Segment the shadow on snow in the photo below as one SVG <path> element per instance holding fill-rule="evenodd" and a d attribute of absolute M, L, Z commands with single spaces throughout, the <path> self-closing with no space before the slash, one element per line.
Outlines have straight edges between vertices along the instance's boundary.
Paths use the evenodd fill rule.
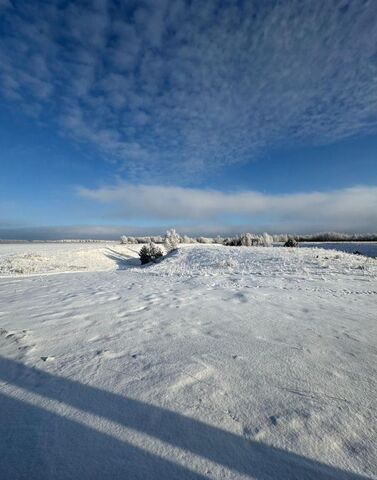
<path fill-rule="evenodd" d="M 107 250 L 105 253 L 106 256 L 112 260 L 115 261 L 118 266 L 118 269 L 126 269 L 131 267 L 140 266 L 141 262 L 139 258 L 136 258 L 130 255 L 122 254 L 108 247 L 107 246 Z"/>
<path fill-rule="evenodd" d="M 181 465 L 89 427 L 79 422 L 89 414 L 99 416 L 103 425 L 107 420 L 117 423 L 120 429 L 127 427 L 212 462 L 245 476 L 251 476 L 259 480 L 284 479 L 311 479 L 366 480 L 363 476 L 349 472 L 270 446 L 256 442 L 175 412 L 48 373 L 12 360 L 0 357 L 0 380 L 27 391 L 58 402 L 57 414 L 43 409 L 43 400 L 36 406 L 4 393 L 0 393 L 0 479 L 35 479 L 140 479 L 145 480 L 156 479 L 167 480 L 174 479 L 203 480 L 207 477 Z M 67 418 L 64 412 L 67 405 L 82 411 Z"/>

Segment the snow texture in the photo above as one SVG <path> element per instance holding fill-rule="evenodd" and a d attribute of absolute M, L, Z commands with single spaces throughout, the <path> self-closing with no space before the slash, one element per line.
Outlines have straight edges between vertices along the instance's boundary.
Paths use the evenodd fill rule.
<path fill-rule="evenodd" d="M 377 478 L 376 405 L 376 332 L 377 260 L 329 250 L 199 245 L 181 247 L 159 263 L 140 267 L 137 255 L 140 245 L 0 245 L 0 266 L 0 479 L 31 479 L 257 479 L 323 479 L 356 480 Z"/>

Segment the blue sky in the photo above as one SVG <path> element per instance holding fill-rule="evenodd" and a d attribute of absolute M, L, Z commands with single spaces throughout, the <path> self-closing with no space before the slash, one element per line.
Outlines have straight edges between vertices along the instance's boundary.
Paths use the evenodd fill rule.
<path fill-rule="evenodd" d="M 281 232 L 306 232 L 330 230 L 364 232 L 377 231 L 377 11 L 374 0 L 198 1 L 169 0 L 129 1 L 42 1 L 0 0 L 0 237 L 39 238 L 76 236 L 109 237 L 124 234 L 160 233 L 170 225 L 185 233 L 202 234 L 232 233 L 239 230 Z"/>

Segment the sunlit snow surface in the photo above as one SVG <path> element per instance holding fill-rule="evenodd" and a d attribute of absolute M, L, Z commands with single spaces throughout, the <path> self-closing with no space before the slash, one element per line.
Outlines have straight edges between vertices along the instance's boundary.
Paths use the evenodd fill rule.
<path fill-rule="evenodd" d="M 376 370 L 377 260 L 329 250 L 250 247 L 185 246 L 156 265 L 138 267 L 137 246 L 87 244 L 0 245 L 0 479 L 259 479 L 347 479 L 377 478 Z"/>

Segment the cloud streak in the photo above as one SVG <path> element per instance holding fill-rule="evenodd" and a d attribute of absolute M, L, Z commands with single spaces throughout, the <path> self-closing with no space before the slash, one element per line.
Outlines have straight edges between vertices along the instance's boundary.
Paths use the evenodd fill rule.
<path fill-rule="evenodd" d="M 126 220 L 140 219 L 150 222 L 171 222 L 184 225 L 207 224 L 212 231 L 215 224 L 219 230 L 228 231 L 236 221 L 240 225 L 248 225 L 254 230 L 264 228 L 274 232 L 285 231 L 302 232 L 324 230 L 335 230 L 349 232 L 366 232 L 375 230 L 377 223 L 377 187 L 369 187 L 361 186 L 326 192 L 298 193 L 279 195 L 269 195 L 254 191 L 246 191 L 234 193 L 226 193 L 215 190 L 204 190 L 178 187 L 120 184 L 95 189 L 79 188 L 78 195 L 85 199 L 107 205 L 107 218 Z"/>
<path fill-rule="evenodd" d="M 50 123 L 75 138 L 95 145 L 125 168 L 130 178 L 146 179 L 152 169 L 155 177 L 170 178 L 182 182 L 198 173 L 258 157 L 265 149 L 292 143 L 324 144 L 356 134 L 376 132 L 377 119 L 377 13 L 374 0 L 335 1 L 319 0 L 315 2 L 298 0 L 282 2 L 174 0 L 118 2 L 104 0 L 68 2 L 3 1 L 1 26 L 4 33 L 0 47 L 0 87 L 3 98 L 21 105 L 27 113 Z"/>

